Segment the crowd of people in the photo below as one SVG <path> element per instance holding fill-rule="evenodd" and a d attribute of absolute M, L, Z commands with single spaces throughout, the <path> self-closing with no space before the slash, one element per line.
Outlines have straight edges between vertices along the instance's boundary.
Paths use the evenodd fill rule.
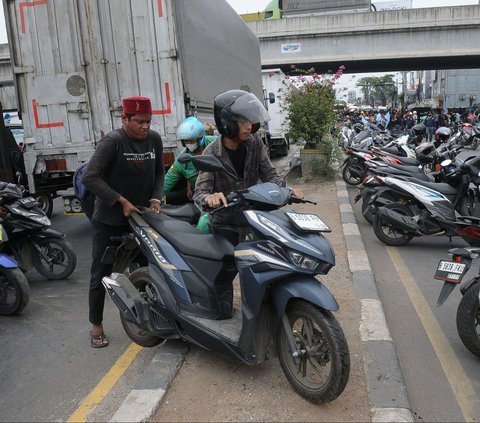
<path fill-rule="evenodd" d="M 447 112 L 443 108 L 438 108 L 423 112 L 417 112 L 417 110 L 406 110 L 402 109 L 379 111 L 375 110 L 367 111 L 344 111 L 343 120 L 348 121 L 352 124 L 359 123 L 366 125 L 374 125 L 380 129 L 387 129 L 393 132 L 398 132 L 405 131 L 411 135 L 414 126 L 420 123 L 426 126 L 427 139 L 431 140 L 436 130 L 440 127 L 449 127 L 456 130 L 460 124 L 465 123 L 475 124 L 480 122 L 480 108 L 474 111 L 467 111 L 467 110 Z"/>

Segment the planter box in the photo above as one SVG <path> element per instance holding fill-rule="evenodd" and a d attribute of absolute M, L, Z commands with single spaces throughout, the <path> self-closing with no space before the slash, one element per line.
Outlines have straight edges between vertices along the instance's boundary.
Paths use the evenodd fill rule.
<path fill-rule="evenodd" d="M 327 151 L 318 149 L 301 149 L 300 152 L 300 157 L 302 160 L 302 176 L 317 175 L 321 175 L 320 169 L 324 168 L 327 166 L 331 156 L 331 151 Z"/>

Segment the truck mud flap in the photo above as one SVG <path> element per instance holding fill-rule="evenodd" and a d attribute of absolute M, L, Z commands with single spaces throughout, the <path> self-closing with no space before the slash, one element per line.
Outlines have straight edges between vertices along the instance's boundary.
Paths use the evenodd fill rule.
<path fill-rule="evenodd" d="M 391 224 L 407 232 L 414 233 L 420 233 L 421 229 L 417 223 L 412 217 L 403 215 L 393 210 L 384 207 L 380 207 L 377 212 L 382 219 Z"/>

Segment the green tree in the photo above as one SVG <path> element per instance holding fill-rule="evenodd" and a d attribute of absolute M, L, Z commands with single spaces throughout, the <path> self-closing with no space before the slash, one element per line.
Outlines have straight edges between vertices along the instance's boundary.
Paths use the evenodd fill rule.
<path fill-rule="evenodd" d="M 383 106 L 391 102 L 396 98 L 397 92 L 395 81 L 393 79 L 394 75 L 389 74 L 379 77 L 364 77 L 357 81 L 357 85 L 361 90 L 364 96 L 366 103 L 374 106 L 375 102 L 380 102 Z"/>

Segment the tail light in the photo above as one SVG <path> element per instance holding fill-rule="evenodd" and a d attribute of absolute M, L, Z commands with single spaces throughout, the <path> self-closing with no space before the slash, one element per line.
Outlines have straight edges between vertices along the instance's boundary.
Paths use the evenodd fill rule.
<path fill-rule="evenodd" d="M 462 261 L 462 257 L 457 255 L 453 255 L 452 259 L 453 259 L 454 262 L 456 262 L 460 263 Z"/>
<path fill-rule="evenodd" d="M 460 236 L 469 236 L 475 238 L 480 238 L 480 228 L 469 226 L 470 227 L 462 228 L 458 231 L 458 232 Z"/>
<path fill-rule="evenodd" d="M 164 152 L 163 156 L 164 160 L 164 163 L 165 167 L 169 167 L 173 164 L 175 159 L 175 155 L 174 152 Z"/>
<path fill-rule="evenodd" d="M 67 171 L 67 167 L 66 160 L 63 158 L 59 158 L 57 159 L 45 159 L 45 165 L 48 172 L 65 172 Z"/>

